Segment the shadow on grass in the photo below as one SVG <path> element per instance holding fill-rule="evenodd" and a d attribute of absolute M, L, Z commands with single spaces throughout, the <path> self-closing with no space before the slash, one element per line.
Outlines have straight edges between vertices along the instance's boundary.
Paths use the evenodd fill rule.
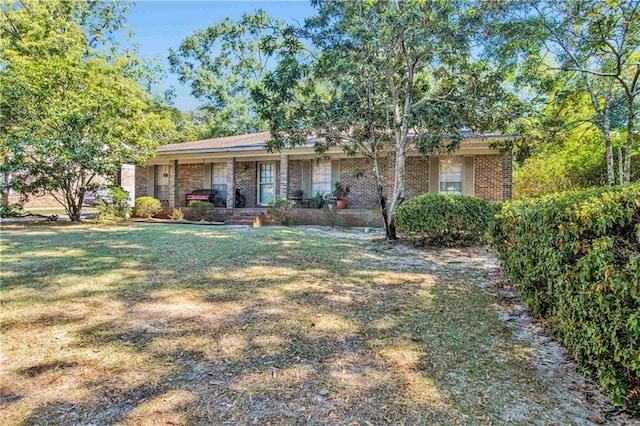
<path fill-rule="evenodd" d="M 24 380 L 34 380 L 35 393 L 52 370 L 63 369 L 68 376 L 63 386 L 74 385 L 79 394 L 36 400 L 14 419 L 26 424 L 67 423 L 161 422 L 168 419 L 181 423 L 352 423 L 395 424 L 505 421 L 505 413 L 543 389 L 533 388 L 526 346 L 514 342 L 492 308 L 495 298 L 474 284 L 492 272 L 484 266 L 470 263 L 450 268 L 415 259 L 405 265 L 407 254 L 370 242 L 346 241 L 290 229 L 231 230 L 144 224 L 107 230 L 51 228 L 47 237 L 23 228 L 10 229 L 1 236 L 8 248 L 2 262 L 10 266 L 2 292 L 3 303 L 19 315 L 3 319 L 3 328 L 18 338 L 30 339 L 29 331 L 63 329 L 70 340 L 65 344 L 66 358 L 25 365 L 15 372 Z M 36 304 L 39 310 L 89 305 L 76 315 L 24 312 L 24 304 Z M 9 383 L 6 395 L 20 395 Z M 513 423 L 526 423 L 526 418 L 512 417 Z M 46 261 L 47 269 L 32 267 Z M 38 279 L 47 286 L 32 286 Z M 57 251 L 63 256 L 46 256 Z"/>

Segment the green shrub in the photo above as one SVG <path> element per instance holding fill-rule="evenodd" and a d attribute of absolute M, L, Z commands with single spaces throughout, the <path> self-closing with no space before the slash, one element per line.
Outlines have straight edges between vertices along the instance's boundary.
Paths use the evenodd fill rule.
<path fill-rule="evenodd" d="M 129 193 L 121 187 L 116 185 L 109 186 L 105 196 L 98 198 L 96 208 L 98 212 L 97 220 L 124 220 L 128 218 L 131 212 L 131 209 L 129 205 Z"/>
<path fill-rule="evenodd" d="M 290 225 L 292 220 L 289 214 L 289 210 L 293 208 L 295 204 L 295 200 L 280 199 L 270 203 L 267 209 L 266 216 L 267 222 L 274 224 Z"/>
<path fill-rule="evenodd" d="M 162 209 L 161 203 L 159 200 L 152 197 L 145 196 L 143 197 L 136 198 L 134 209 L 134 216 L 138 217 L 149 218 L 159 213 Z"/>
<path fill-rule="evenodd" d="M 206 220 L 209 212 L 214 206 L 213 204 L 205 201 L 191 201 L 188 206 L 192 208 L 193 214 L 197 220 L 202 221 Z"/>
<path fill-rule="evenodd" d="M 413 240 L 418 243 L 429 245 L 460 246 L 471 245 L 486 241 L 489 225 L 498 209 L 497 205 L 482 199 L 460 195 L 426 194 L 410 200 L 400 205 L 395 216 L 396 229 L 401 238 Z"/>
<path fill-rule="evenodd" d="M 0 217 L 4 218 L 7 217 L 16 217 L 24 215 L 25 213 L 23 209 L 23 205 L 21 203 L 9 204 L 6 203 L 4 199 L 0 203 Z"/>
<path fill-rule="evenodd" d="M 170 218 L 173 220 L 184 220 L 184 214 L 181 208 L 174 208 L 171 213 Z"/>
<path fill-rule="evenodd" d="M 603 388 L 609 391 L 615 403 L 640 411 L 640 401 L 633 401 L 633 395 L 640 395 L 640 185 L 636 184 L 622 187 L 600 188 L 556 194 L 536 199 L 528 199 L 506 204 L 499 215 L 492 231 L 495 246 L 504 267 L 519 292 L 536 314 L 547 319 L 559 336 L 562 343 L 584 369 L 595 377 Z"/>

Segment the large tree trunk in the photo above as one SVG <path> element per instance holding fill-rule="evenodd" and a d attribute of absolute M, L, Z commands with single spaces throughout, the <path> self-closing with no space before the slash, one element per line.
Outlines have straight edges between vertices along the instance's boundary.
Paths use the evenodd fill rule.
<path fill-rule="evenodd" d="M 627 134 L 625 151 L 624 156 L 624 164 L 621 179 L 621 184 L 630 183 L 631 179 L 631 154 L 633 142 L 634 116 L 635 112 L 633 108 L 633 98 L 628 106 L 627 127 Z"/>
<path fill-rule="evenodd" d="M 388 239 L 395 239 L 395 227 L 392 223 L 388 213 L 388 208 L 385 195 L 384 194 L 384 184 L 382 179 L 378 162 L 377 153 L 373 158 L 373 170 L 374 176 L 376 180 L 376 190 L 381 210 L 382 217 L 385 228 L 385 233 Z"/>
<path fill-rule="evenodd" d="M 622 185 L 624 184 L 624 158 L 622 146 L 622 142 L 621 140 L 618 144 L 617 148 L 618 166 L 618 176 L 619 184 Z"/>
<path fill-rule="evenodd" d="M 396 155 L 395 162 L 394 185 L 393 194 L 391 199 L 391 203 L 388 209 L 388 224 L 385 225 L 386 231 L 386 236 L 388 240 L 396 240 L 397 238 L 395 224 L 395 213 L 404 200 L 405 196 L 406 178 L 406 137 L 404 137 L 403 132 L 399 130 L 396 141 Z"/>
<path fill-rule="evenodd" d="M 605 140 L 606 148 L 607 176 L 608 185 L 611 186 L 615 185 L 615 170 L 613 149 L 611 137 L 610 124 L 609 112 L 606 106 L 602 112 L 602 120 L 600 128 Z"/>

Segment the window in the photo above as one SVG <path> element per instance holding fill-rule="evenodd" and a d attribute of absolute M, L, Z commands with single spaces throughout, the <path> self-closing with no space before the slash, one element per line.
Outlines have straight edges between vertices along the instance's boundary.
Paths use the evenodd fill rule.
<path fill-rule="evenodd" d="M 312 196 L 319 192 L 325 195 L 332 193 L 331 182 L 331 161 L 324 161 L 319 163 L 313 163 L 312 178 Z"/>
<path fill-rule="evenodd" d="M 218 195 L 222 200 L 226 200 L 227 196 L 227 185 L 226 164 L 222 163 L 213 163 L 211 167 L 211 188 L 218 191 Z"/>
<path fill-rule="evenodd" d="M 440 159 L 439 188 L 439 193 L 454 194 L 462 194 L 463 171 L 464 163 L 463 157 L 449 157 Z"/>
<path fill-rule="evenodd" d="M 261 205 L 267 205 L 270 203 L 275 201 L 275 163 L 270 162 L 268 163 L 260 163 L 258 171 L 258 203 Z"/>
<path fill-rule="evenodd" d="M 162 201 L 169 201 L 169 165 L 157 165 L 154 170 L 155 174 L 155 184 L 154 193 L 156 198 Z"/>

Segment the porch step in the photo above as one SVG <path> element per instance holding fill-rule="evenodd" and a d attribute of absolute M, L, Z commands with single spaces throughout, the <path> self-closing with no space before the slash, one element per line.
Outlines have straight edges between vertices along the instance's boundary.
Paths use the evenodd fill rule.
<path fill-rule="evenodd" d="M 230 213 L 228 213 L 225 219 L 225 224 L 230 225 L 243 225 L 252 226 L 255 222 L 260 213 L 255 211 L 247 211 L 237 210 Z"/>

